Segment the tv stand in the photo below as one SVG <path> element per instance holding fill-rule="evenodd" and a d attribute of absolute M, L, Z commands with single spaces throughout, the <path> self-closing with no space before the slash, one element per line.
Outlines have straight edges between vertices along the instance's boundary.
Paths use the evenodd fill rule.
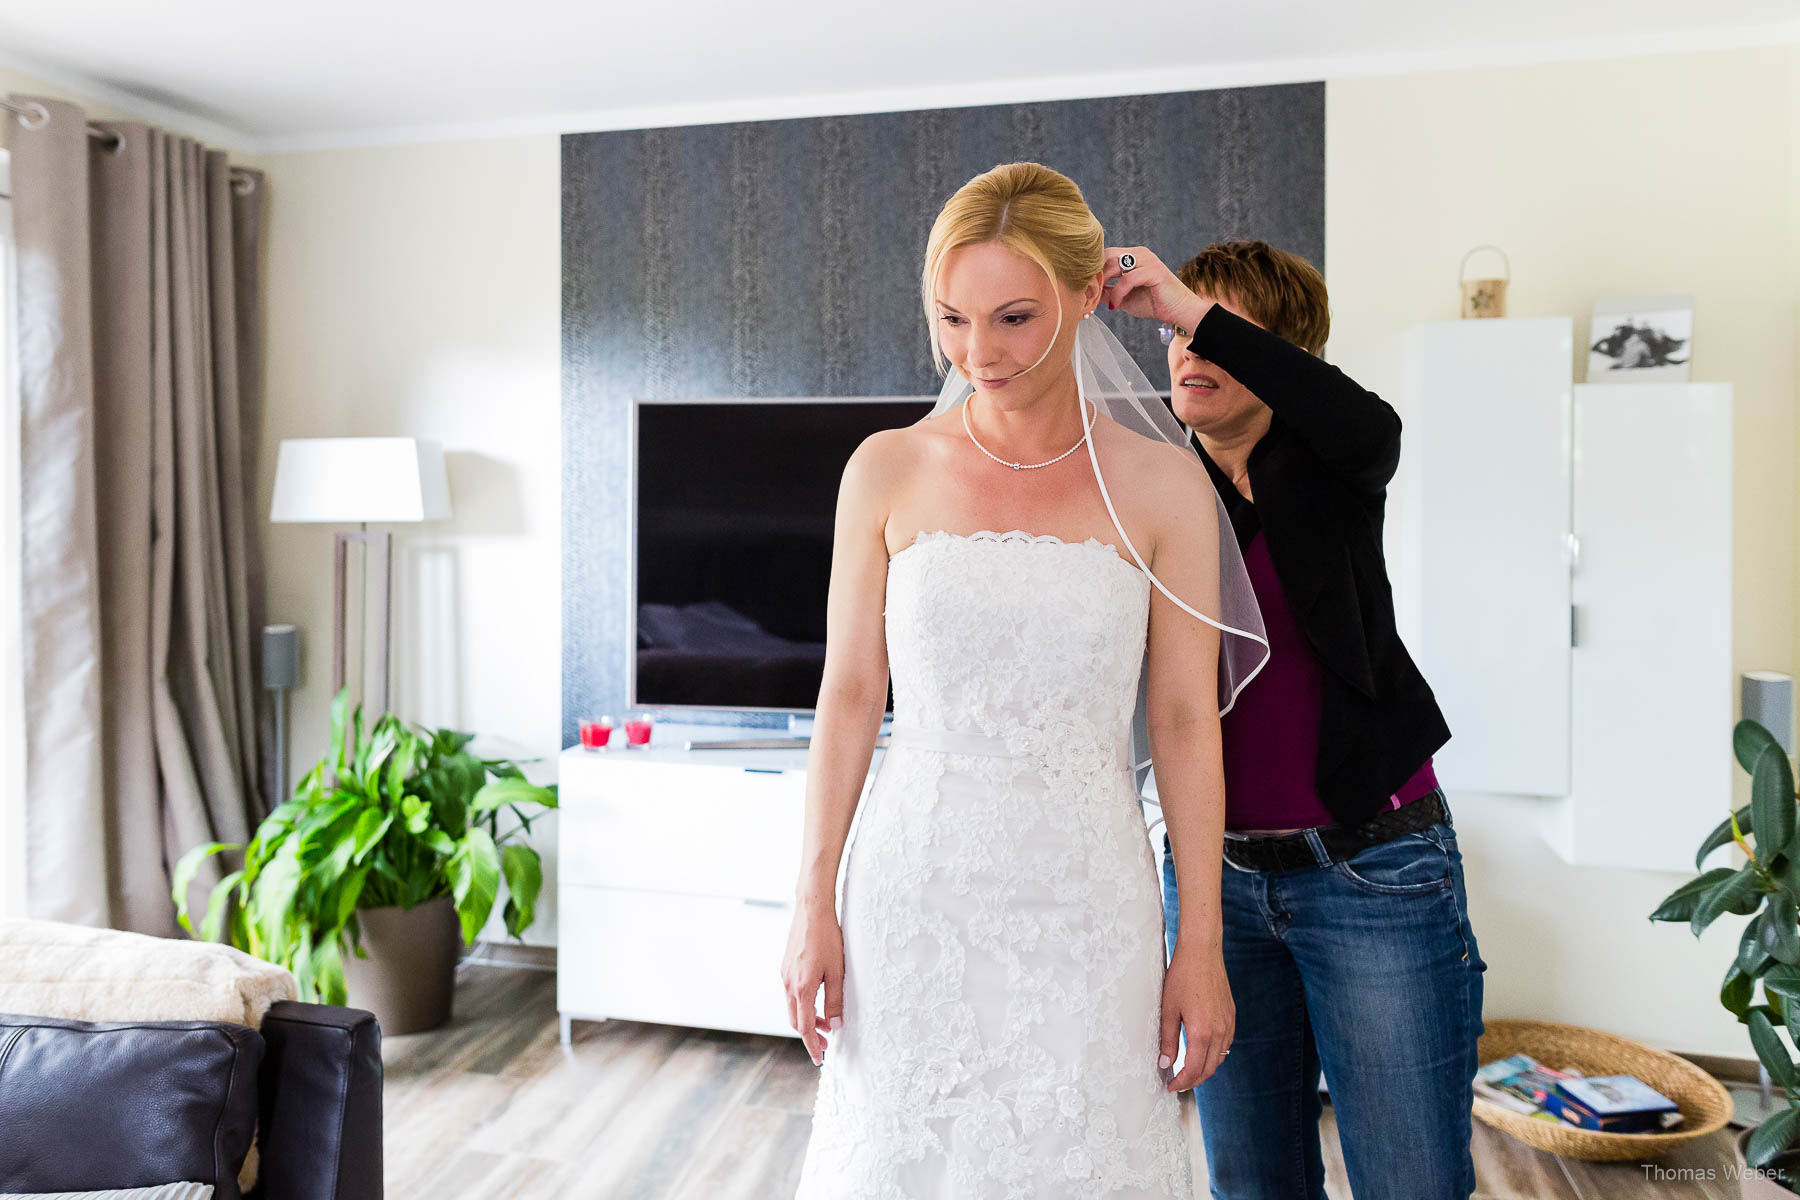
<path fill-rule="evenodd" d="M 729 727 L 658 723 L 648 746 L 566 749 L 559 758 L 558 1006 L 561 1040 L 571 1041 L 573 1020 L 619 1019 L 794 1037 L 780 974 L 799 877 L 807 783 L 807 737 L 731 739 L 751 744 L 688 748 L 738 731 Z M 840 863 L 840 878 L 866 797 L 886 750 L 877 745 Z"/>

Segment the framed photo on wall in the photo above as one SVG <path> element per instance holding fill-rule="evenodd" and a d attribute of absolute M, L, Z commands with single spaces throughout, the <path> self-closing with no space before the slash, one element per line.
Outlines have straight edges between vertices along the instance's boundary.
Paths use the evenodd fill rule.
<path fill-rule="evenodd" d="M 1691 294 L 1670 295 L 1628 298 L 1605 298 L 1595 302 L 1592 318 L 1587 381 L 1591 383 L 1651 381 L 1688 382 L 1693 322 L 1693 302 Z"/>

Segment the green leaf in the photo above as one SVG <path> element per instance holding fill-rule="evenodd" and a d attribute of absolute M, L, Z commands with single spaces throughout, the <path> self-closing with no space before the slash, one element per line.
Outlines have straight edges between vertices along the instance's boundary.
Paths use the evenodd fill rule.
<path fill-rule="evenodd" d="M 361 863 L 366 859 L 369 853 L 387 832 L 394 820 L 394 813 L 372 808 L 364 811 L 359 815 L 351 839 L 352 850 L 351 857 L 354 862 Z"/>
<path fill-rule="evenodd" d="M 318 992 L 320 1003 L 341 1006 L 347 1003 L 347 983 L 344 972 L 339 938 L 333 935 L 320 942 L 312 953 L 313 980 Z"/>
<path fill-rule="evenodd" d="M 1733 731 L 1733 743 L 1734 753 L 1741 767 L 1748 773 L 1754 774 L 1756 763 L 1767 748 L 1773 746 L 1779 749 L 1779 743 L 1772 733 L 1756 721 L 1747 719 L 1738 721 Z"/>
<path fill-rule="evenodd" d="M 294 941 L 289 925 L 289 912 L 301 881 L 301 868 L 296 854 L 297 842 L 290 840 L 283 845 L 281 853 L 269 863 L 262 873 L 251 898 L 250 917 L 263 945 L 257 956 L 281 963 Z"/>
<path fill-rule="evenodd" d="M 240 848 L 237 844 L 214 842 L 191 849 L 180 859 L 172 876 L 171 898 L 177 907 L 177 921 L 191 936 L 194 932 L 188 910 L 188 894 L 199 867 L 204 860 L 218 853 Z"/>
<path fill-rule="evenodd" d="M 453 899 L 462 927 L 465 945 L 472 945 L 490 915 L 497 893 L 500 874 L 497 849 L 491 837 L 483 827 L 475 826 L 465 835 L 449 863 Z"/>
<path fill-rule="evenodd" d="M 1756 919 L 1761 928 L 1759 940 L 1772 957 L 1788 965 L 1800 964 L 1800 916 L 1793 897 L 1785 891 L 1778 891 L 1771 896 L 1768 908 Z"/>
<path fill-rule="evenodd" d="M 233 890 L 242 879 L 244 873 L 241 869 L 227 874 L 215 887 L 210 895 L 207 910 L 204 916 L 199 936 L 203 940 L 215 942 L 219 940 L 227 903 Z"/>
<path fill-rule="evenodd" d="M 1695 861 L 1697 870 L 1704 869 L 1704 861 L 1718 848 L 1734 842 L 1733 820 L 1737 825 L 1737 833 L 1747 835 L 1753 831 L 1752 811 L 1751 806 L 1747 805 L 1723 821 L 1709 833 L 1697 852 Z"/>
<path fill-rule="evenodd" d="M 1764 991 L 1780 998 L 1786 1004 L 1800 1007 L 1794 1003 L 1800 1000 L 1800 967 L 1777 965 L 1769 970 L 1763 978 Z"/>
<path fill-rule="evenodd" d="M 387 794 L 391 796 L 401 794 L 405 781 L 418 763 L 419 743 L 412 733 L 404 733 L 387 765 L 385 788 Z"/>
<path fill-rule="evenodd" d="M 1753 912 L 1761 902 L 1760 885 L 1752 863 L 1746 863 L 1743 867 L 1702 895 L 1690 921 L 1690 929 L 1697 937 L 1719 916 L 1726 912 L 1741 913 Z"/>
<path fill-rule="evenodd" d="M 1755 979 L 1741 969 L 1735 961 L 1728 969 L 1720 990 L 1720 1000 L 1725 1007 L 1741 1020 L 1744 1018 L 1754 993 Z"/>
<path fill-rule="evenodd" d="M 1800 1127 L 1800 1110 L 1789 1107 L 1779 1111 L 1757 1126 L 1746 1143 L 1745 1158 L 1751 1167 L 1764 1167 L 1791 1146 Z"/>
<path fill-rule="evenodd" d="M 330 727 L 333 765 L 341 771 L 346 762 L 346 720 L 349 690 L 347 685 L 338 692 L 331 703 L 330 716 Z"/>
<path fill-rule="evenodd" d="M 1746 924 L 1743 929 L 1736 958 L 1736 965 L 1745 975 L 1753 979 L 1774 960 L 1770 947 L 1765 943 L 1763 935 L 1764 918 L 1759 916 Z"/>
<path fill-rule="evenodd" d="M 505 913 L 508 933 L 516 939 L 533 923 L 536 904 L 542 885 L 541 863 L 536 850 L 520 845 L 507 845 L 501 851 L 502 870 L 510 898 Z"/>
<path fill-rule="evenodd" d="M 431 812 L 428 804 L 418 796 L 406 795 L 401 799 L 401 807 L 407 830 L 415 836 L 424 834 L 430 823 Z"/>
<path fill-rule="evenodd" d="M 440 729 L 433 734 L 432 749 L 433 754 L 447 756 L 459 753 L 474 740 L 475 735 L 471 733 Z"/>
<path fill-rule="evenodd" d="M 477 813 L 485 813 L 508 804 L 535 803 L 554 808 L 556 796 L 551 789 L 536 785 L 520 777 L 500 777 L 488 783 L 477 792 L 472 803 L 472 810 Z"/>
<path fill-rule="evenodd" d="M 372 732 L 357 762 L 357 775 L 365 781 L 365 790 L 373 792 L 388 757 L 398 745 L 400 733 L 393 721 L 384 717 Z"/>
<path fill-rule="evenodd" d="M 1786 755 L 1779 745 L 1771 742 L 1758 757 L 1753 771 L 1751 807 L 1753 811 L 1758 857 L 1766 864 L 1787 847 L 1795 832 L 1796 800 L 1793 772 Z"/>
<path fill-rule="evenodd" d="M 347 924 L 354 912 L 362 895 L 370 867 L 366 864 L 355 868 L 343 878 L 338 891 L 336 918 L 332 930 L 340 930 Z"/>
<path fill-rule="evenodd" d="M 1685 922 L 1691 919 L 1702 895 L 1716 885 L 1737 874 L 1737 868 L 1721 867 L 1707 871 L 1679 887 L 1667 897 L 1649 919 L 1653 921 Z"/>
<path fill-rule="evenodd" d="M 1769 1019 L 1762 1011 L 1752 1011 L 1749 1016 L 1749 1033 L 1758 1057 L 1776 1085 L 1785 1089 L 1800 1086 L 1800 1075 Z"/>

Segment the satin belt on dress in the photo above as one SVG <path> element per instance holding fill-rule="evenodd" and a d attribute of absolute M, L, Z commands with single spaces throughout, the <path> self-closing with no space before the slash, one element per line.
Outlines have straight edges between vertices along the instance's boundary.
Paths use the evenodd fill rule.
<path fill-rule="evenodd" d="M 890 726 L 886 744 L 890 747 L 907 746 L 950 753 L 981 755 L 1029 760 L 1034 756 L 1016 754 L 1009 748 L 1004 738 L 975 732 L 910 726 L 896 723 Z M 1133 768 L 1122 761 L 1114 769 L 1129 776 Z"/>

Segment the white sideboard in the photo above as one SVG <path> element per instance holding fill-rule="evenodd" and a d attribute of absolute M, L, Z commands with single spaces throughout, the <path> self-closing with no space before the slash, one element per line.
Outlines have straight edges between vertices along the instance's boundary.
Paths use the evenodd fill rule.
<path fill-rule="evenodd" d="M 563 751 L 560 762 L 558 1010 L 563 1041 L 569 1042 L 573 1019 L 622 1019 L 794 1037 L 779 972 L 792 917 L 803 835 L 807 770 L 805 749 L 685 750 L 671 727 L 658 727 L 653 741 L 668 737 L 670 745 Z M 698 737 L 728 738 L 759 732 L 714 728 Z M 864 798 L 885 750 L 876 749 L 863 793 Z"/>
<path fill-rule="evenodd" d="M 700 726 L 658 726 L 650 748 L 565 749 L 560 758 L 558 1001 L 561 1040 L 571 1041 L 573 1021 L 619 1019 L 794 1037 L 779 973 L 792 918 L 804 828 L 807 755 L 804 749 L 686 750 L 683 741 L 757 736 L 769 732 Z M 876 748 L 840 862 L 839 890 L 865 802 L 886 752 L 884 738 Z M 1152 777 L 1145 802 L 1148 835 L 1160 870 L 1162 826 Z"/>

